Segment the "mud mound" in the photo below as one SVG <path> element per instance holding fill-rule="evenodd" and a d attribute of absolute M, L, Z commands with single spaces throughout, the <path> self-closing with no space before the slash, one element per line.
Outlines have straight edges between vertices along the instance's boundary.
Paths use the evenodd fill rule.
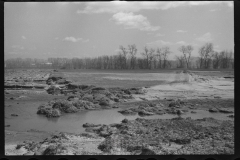
<path fill-rule="evenodd" d="M 84 110 L 93 110 L 97 109 L 116 108 L 115 103 L 124 102 L 129 99 L 133 98 L 132 94 L 142 94 L 144 93 L 141 88 L 132 88 L 128 89 L 114 88 L 109 89 L 101 87 L 82 85 L 69 84 L 67 88 L 74 88 L 71 93 L 73 93 L 65 100 L 63 99 L 51 101 L 44 105 L 39 107 L 37 113 L 46 115 L 48 117 L 55 117 L 59 116 L 63 113 L 73 113 L 78 112 Z M 48 88 L 47 92 L 50 94 L 60 94 L 64 92 L 64 89 L 60 88 L 59 86 L 53 85 Z M 57 111 L 53 109 L 57 109 L 61 112 L 60 113 L 56 112 Z M 146 114 L 148 113 L 144 113 L 142 114 Z"/>
<path fill-rule="evenodd" d="M 68 80 L 65 80 L 67 79 L 63 77 L 58 75 L 51 75 L 46 81 L 46 82 L 48 85 L 59 84 L 68 84 L 72 82 Z"/>
<path fill-rule="evenodd" d="M 168 120 L 155 119 L 148 119 L 138 118 L 135 120 L 127 121 L 127 123 L 121 123 L 120 127 L 119 127 L 100 144 L 99 147 L 103 152 L 107 152 L 113 154 L 115 149 L 120 148 L 123 150 L 132 152 L 130 153 L 135 155 L 137 150 L 141 151 L 137 154 L 144 154 L 143 149 L 145 148 L 152 153 L 161 154 L 231 154 L 234 152 L 233 129 L 234 129 L 233 122 L 227 121 L 221 121 L 213 119 L 192 120 L 190 119 L 177 118 Z M 211 126 L 207 125 L 211 123 Z M 224 132 L 221 130 L 224 129 Z"/>
<path fill-rule="evenodd" d="M 184 71 L 180 71 L 176 72 L 175 76 L 174 77 L 172 82 L 170 83 L 184 83 L 199 82 L 208 82 L 209 80 L 209 79 L 205 77 L 199 76 L 187 70 L 182 70 Z"/>

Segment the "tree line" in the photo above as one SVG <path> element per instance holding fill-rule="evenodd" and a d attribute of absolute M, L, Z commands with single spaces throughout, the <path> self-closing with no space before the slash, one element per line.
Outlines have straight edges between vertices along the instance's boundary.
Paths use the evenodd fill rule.
<path fill-rule="evenodd" d="M 138 50 L 135 44 L 129 45 L 126 47 L 120 45 L 118 54 L 109 56 L 106 55 L 93 58 L 48 58 L 47 60 L 26 58 L 27 59 L 18 58 L 14 58 L 5 60 L 5 68 L 50 68 L 73 69 L 155 69 L 178 68 L 189 68 L 211 69 L 209 68 L 217 69 L 234 68 L 233 52 L 225 50 L 220 52 L 214 51 L 212 43 L 207 43 L 199 48 L 198 52 L 199 56 L 196 61 L 193 61 L 191 53 L 195 49 L 190 45 L 182 45 L 178 50 L 182 53 L 180 56 L 176 56 L 174 60 L 169 60 L 168 58 L 171 53 L 170 47 L 152 48 L 145 46 L 141 52 L 138 53 L 142 56 L 137 58 Z"/>

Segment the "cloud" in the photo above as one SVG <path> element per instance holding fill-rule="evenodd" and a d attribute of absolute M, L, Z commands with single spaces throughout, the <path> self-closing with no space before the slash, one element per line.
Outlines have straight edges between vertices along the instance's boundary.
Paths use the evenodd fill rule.
<path fill-rule="evenodd" d="M 68 37 L 67 37 L 63 39 L 65 41 L 78 42 L 78 41 L 83 42 L 88 42 L 89 40 L 90 39 L 85 40 L 82 38 Z"/>
<path fill-rule="evenodd" d="M 23 50 L 24 48 L 24 47 L 19 45 L 13 45 L 12 48 L 16 49 L 20 50 L 18 49 Z"/>
<path fill-rule="evenodd" d="M 148 46 L 157 47 L 165 46 L 170 45 L 173 43 L 161 40 L 157 40 L 157 41 L 147 43 Z"/>
<path fill-rule="evenodd" d="M 179 33 L 184 33 L 188 31 L 180 30 L 175 31 Z"/>
<path fill-rule="evenodd" d="M 128 13 L 119 12 L 119 13 L 114 14 L 110 20 L 112 20 L 116 22 L 116 24 L 120 25 L 124 25 L 124 28 L 127 29 L 138 29 L 144 31 L 155 31 L 160 29 L 160 27 L 158 26 L 152 26 L 148 20 L 147 19 L 147 18 L 141 15 L 134 15 L 132 12 Z"/>
<path fill-rule="evenodd" d="M 97 13 L 109 13 L 128 12 L 137 12 L 141 10 L 159 10 L 159 9 L 163 10 L 167 10 L 167 9 L 180 7 L 187 6 L 193 6 L 208 5 L 212 4 L 217 5 L 218 4 L 226 5 L 231 8 L 233 8 L 233 2 L 231 1 L 185 1 L 159 2 L 154 1 L 150 2 L 144 1 L 146 2 L 136 2 L 118 1 L 113 1 L 109 2 L 89 2 L 85 3 L 86 7 L 82 10 L 78 10 L 77 13 L 82 14 L 82 13 L 86 14 Z"/>
<path fill-rule="evenodd" d="M 162 34 L 159 33 L 154 36 L 156 37 L 161 37 L 166 35 Z"/>
<path fill-rule="evenodd" d="M 196 38 L 196 40 L 203 42 L 208 42 L 213 40 L 213 39 L 210 33 L 209 32 L 205 34 L 200 37 Z"/>
<path fill-rule="evenodd" d="M 24 36 L 22 36 L 22 39 L 26 39 L 26 37 Z"/>
<path fill-rule="evenodd" d="M 176 42 L 176 44 L 185 45 L 187 43 L 184 41 L 178 41 L 180 42 Z"/>

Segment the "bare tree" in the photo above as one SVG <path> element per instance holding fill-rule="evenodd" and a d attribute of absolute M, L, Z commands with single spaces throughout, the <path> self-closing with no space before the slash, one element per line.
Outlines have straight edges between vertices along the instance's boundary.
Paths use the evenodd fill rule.
<path fill-rule="evenodd" d="M 183 57 L 184 57 L 186 63 L 186 67 L 189 68 L 189 64 L 191 56 L 191 52 L 193 51 L 193 47 L 190 45 L 184 46 L 184 45 L 180 47 L 179 50 L 179 51 L 183 53 Z"/>
<path fill-rule="evenodd" d="M 149 67 L 148 65 L 149 69 L 152 69 L 152 65 L 155 58 L 154 52 L 156 51 L 152 48 L 151 48 L 149 52 Z"/>
<path fill-rule="evenodd" d="M 151 48 L 152 49 L 148 49 L 146 45 L 144 48 L 144 52 L 142 52 L 143 57 L 144 56 L 146 64 L 146 68 L 149 69 L 153 68 L 152 67 L 152 61 L 154 58 L 154 54 L 155 50 Z"/>
<path fill-rule="evenodd" d="M 144 52 L 142 52 L 142 54 L 145 59 L 146 64 L 146 68 L 148 68 L 149 64 L 149 48 L 148 50 L 147 46 L 144 47 Z"/>
<path fill-rule="evenodd" d="M 157 52 L 156 56 L 158 60 L 158 65 L 159 63 L 158 68 L 162 68 L 162 56 L 163 58 L 162 48 L 157 48 L 157 49 L 156 53 Z"/>
<path fill-rule="evenodd" d="M 163 57 L 163 63 L 164 61 L 163 65 L 163 68 L 166 68 L 168 56 L 171 52 L 169 47 L 163 47 L 162 50 L 163 55 L 162 53 Z"/>
<path fill-rule="evenodd" d="M 176 56 L 177 62 L 178 60 L 177 67 L 178 68 L 184 68 L 184 56 Z"/>
<path fill-rule="evenodd" d="M 207 43 L 199 49 L 200 59 L 200 68 L 206 68 L 206 69 L 210 67 L 210 63 L 211 63 L 214 51 L 213 48 L 213 44 L 211 43 Z"/>
<path fill-rule="evenodd" d="M 221 57 L 219 53 L 218 52 L 214 52 L 213 55 L 213 59 L 214 57 L 213 62 L 213 68 L 218 69 L 220 67 Z"/>
<path fill-rule="evenodd" d="M 130 68 L 133 69 L 135 68 L 136 63 L 136 59 L 137 49 L 135 44 L 131 45 L 128 45 L 128 48 L 130 56 Z"/>
<path fill-rule="evenodd" d="M 211 43 L 206 43 L 205 45 L 205 49 L 204 64 L 205 68 L 209 68 L 210 66 L 210 64 L 213 52 L 213 44 Z"/>
<path fill-rule="evenodd" d="M 122 69 L 127 69 L 127 53 L 128 53 L 127 49 L 122 46 L 119 47 L 122 52 L 122 57 L 123 63 L 122 66 L 123 64 Z"/>

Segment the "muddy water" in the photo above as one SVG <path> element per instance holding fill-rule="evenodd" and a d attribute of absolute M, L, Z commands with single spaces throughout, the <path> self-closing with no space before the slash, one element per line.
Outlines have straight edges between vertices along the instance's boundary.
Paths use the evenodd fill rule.
<path fill-rule="evenodd" d="M 43 131 L 52 132 L 64 132 L 77 133 L 84 132 L 85 129 L 81 126 L 85 123 L 104 124 L 119 123 L 125 118 L 132 120 L 140 117 L 139 115 L 129 116 L 120 114 L 118 111 L 123 109 L 121 108 L 105 110 L 100 110 L 88 111 L 71 114 L 65 114 L 58 118 L 47 118 L 44 116 L 36 114 L 37 107 L 32 107 L 33 103 L 31 106 L 27 105 L 22 108 L 14 107 L 6 109 L 7 113 L 5 113 L 5 124 L 10 124 L 10 127 L 5 128 L 8 130 L 21 131 L 26 131 L 32 129 Z M 211 113 L 207 111 L 203 110 L 194 110 L 198 113 L 187 113 L 182 115 L 183 118 L 190 117 L 193 119 L 198 119 L 206 117 L 212 117 L 216 119 L 225 120 L 233 120 L 233 118 L 226 117 L 231 114 Z M 156 115 L 144 117 L 141 118 L 152 119 L 156 119 L 154 118 L 163 119 L 170 119 L 176 117 L 176 115 L 165 114 L 163 115 Z M 18 113 L 19 116 L 13 118 L 10 114 L 13 113 Z M 36 103 L 35 106 L 39 106 Z"/>

